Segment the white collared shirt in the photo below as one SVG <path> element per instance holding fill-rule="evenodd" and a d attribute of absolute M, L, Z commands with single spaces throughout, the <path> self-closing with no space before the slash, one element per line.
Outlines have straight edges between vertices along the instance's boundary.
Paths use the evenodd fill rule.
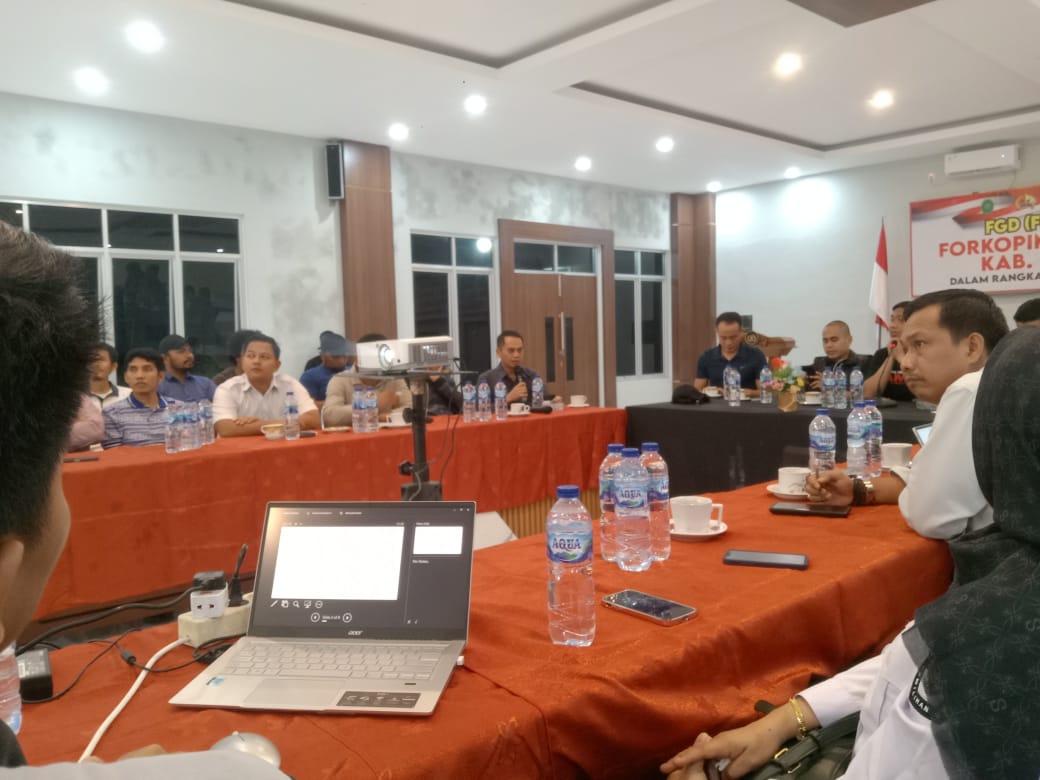
<path fill-rule="evenodd" d="M 246 375 L 242 374 L 226 381 L 218 386 L 213 401 L 213 416 L 215 422 L 225 419 L 236 419 L 240 417 L 254 417 L 264 420 L 280 419 L 284 417 L 285 395 L 290 391 L 294 393 L 299 413 L 303 414 L 317 408 L 304 386 L 294 377 L 284 374 L 275 374 L 266 393 L 262 394 L 250 384 Z"/>

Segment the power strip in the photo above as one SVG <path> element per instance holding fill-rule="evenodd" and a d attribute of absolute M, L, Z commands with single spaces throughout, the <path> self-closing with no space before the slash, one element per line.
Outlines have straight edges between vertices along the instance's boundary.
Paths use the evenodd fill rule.
<path fill-rule="evenodd" d="M 252 597 L 252 592 L 244 595 L 245 604 L 226 608 L 222 616 L 213 618 L 197 618 L 191 612 L 183 613 L 178 617 L 178 638 L 185 639 L 188 645 L 198 647 L 217 638 L 244 635 L 248 626 Z"/>

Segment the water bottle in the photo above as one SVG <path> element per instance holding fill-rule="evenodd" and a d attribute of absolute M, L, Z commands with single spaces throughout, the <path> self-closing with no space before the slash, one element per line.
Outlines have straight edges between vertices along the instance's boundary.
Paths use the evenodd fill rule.
<path fill-rule="evenodd" d="M 601 555 L 605 560 L 613 562 L 617 559 L 616 523 L 613 489 L 614 473 L 618 464 L 621 460 L 621 455 L 624 445 L 619 443 L 610 443 L 608 447 L 608 453 L 602 462 L 599 469 L 599 497 L 601 514 L 600 523 L 600 542 L 599 546 Z"/>
<path fill-rule="evenodd" d="M 579 499 L 579 488 L 574 485 L 564 485 L 557 488 L 557 499 L 546 519 L 547 556 L 548 562 L 548 604 L 549 634 L 554 644 L 589 647 L 594 639 L 596 602 L 593 578 L 593 529 L 590 515 Z"/>
<path fill-rule="evenodd" d="M 623 448 L 622 459 L 614 470 L 615 537 L 617 541 L 617 562 L 620 568 L 627 571 L 645 571 L 650 567 L 652 560 L 651 537 L 648 498 L 648 473 L 639 460 L 639 450 L 635 448 Z"/>
<path fill-rule="evenodd" d="M 861 402 L 864 400 L 863 395 L 863 388 L 864 378 L 862 370 L 857 365 L 849 375 L 849 403 L 853 405 L 857 402 Z"/>
<path fill-rule="evenodd" d="M 490 421 L 491 417 L 491 413 L 490 390 L 488 381 L 481 379 L 478 385 L 477 398 L 477 403 L 478 417 L 480 421 L 485 422 Z"/>
<path fill-rule="evenodd" d="M 815 473 L 832 470 L 835 468 L 836 430 L 828 409 L 818 409 L 809 427 L 809 443 L 810 447 L 809 468 Z"/>
<path fill-rule="evenodd" d="M 822 372 L 822 380 L 821 384 L 822 394 L 821 400 L 824 407 L 832 408 L 835 404 L 835 370 L 825 367 Z"/>
<path fill-rule="evenodd" d="M 871 423 L 865 409 L 865 403 L 859 400 L 854 406 L 847 419 L 847 442 L 846 473 L 850 476 L 863 476 L 868 472 L 867 455 L 867 442 Z"/>
<path fill-rule="evenodd" d="M 187 402 L 179 405 L 182 407 L 180 412 L 182 421 L 181 443 L 182 449 L 187 451 L 199 449 L 201 446 L 201 434 L 200 430 L 198 408 L 196 403 L 192 402 Z"/>
<path fill-rule="evenodd" d="M 741 398 L 741 383 L 739 371 L 731 365 L 727 365 L 723 372 L 724 392 L 725 397 L 729 406 L 739 406 Z"/>
<path fill-rule="evenodd" d="M 169 454 L 173 454 L 180 451 L 180 432 L 179 415 L 176 407 L 172 405 L 168 405 L 167 410 L 165 429 L 165 451 Z"/>
<path fill-rule="evenodd" d="M 358 433 L 362 433 L 367 432 L 367 416 L 364 401 L 364 386 L 360 384 L 355 384 L 352 395 L 352 417 L 351 419 L 353 432 Z"/>
<path fill-rule="evenodd" d="M 467 423 L 477 420 L 476 390 L 472 382 L 467 381 L 463 387 L 463 421 Z"/>
<path fill-rule="evenodd" d="M 507 394 L 506 387 L 503 381 L 499 380 L 495 385 L 494 390 L 494 411 L 496 420 L 504 420 L 508 418 L 509 408 L 507 402 Z"/>
<path fill-rule="evenodd" d="M 364 419 L 365 432 L 377 432 L 379 428 L 378 394 L 375 388 L 370 386 L 365 386 L 363 394 Z"/>
<path fill-rule="evenodd" d="M 284 411 L 285 421 L 285 436 L 286 440 L 296 440 L 300 438 L 300 427 L 298 406 L 293 391 L 287 391 L 285 399 Z"/>
<path fill-rule="evenodd" d="M 866 409 L 870 423 L 869 433 L 867 442 L 868 468 L 867 476 L 873 479 L 882 475 L 881 447 L 883 439 L 883 418 L 875 400 L 868 400 L 866 404 Z"/>
<path fill-rule="evenodd" d="M 648 502 L 650 518 L 651 546 L 651 554 L 654 561 L 664 561 L 670 557 L 671 523 L 668 467 L 659 450 L 659 444 L 652 442 L 642 443 L 641 462 L 648 474 Z"/>
<path fill-rule="evenodd" d="M 200 439 L 203 446 L 214 444 L 214 427 L 212 407 L 212 402 L 204 399 L 198 402 Z"/>
<path fill-rule="evenodd" d="M 19 732 L 22 720 L 22 700 L 20 694 L 20 678 L 13 643 L 0 652 L 0 717 L 16 735 Z"/>
<path fill-rule="evenodd" d="M 771 404 L 773 401 L 773 393 L 771 385 L 773 377 L 767 364 L 761 371 L 759 376 L 760 392 L 760 402 L 763 404 Z"/>
<path fill-rule="evenodd" d="M 536 376 L 532 381 L 531 386 L 531 407 L 535 409 L 541 409 L 544 405 L 544 383 L 540 376 Z"/>
<path fill-rule="evenodd" d="M 848 378 L 844 370 L 840 368 L 833 369 L 834 384 L 833 389 L 833 400 L 831 408 L 838 409 L 845 409 L 849 407 L 847 389 L 848 391 Z"/>

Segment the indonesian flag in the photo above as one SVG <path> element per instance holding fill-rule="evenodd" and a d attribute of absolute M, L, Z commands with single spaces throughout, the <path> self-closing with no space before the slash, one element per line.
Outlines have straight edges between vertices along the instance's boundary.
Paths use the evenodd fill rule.
<path fill-rule="evenodd" d="M 872 278 L 869 300 L 869 306 L 876 316 L 876 322 L 887 330 L 889 311 L 887 290 L 888 270 L 887 247 L 884 223 L 882 223 Z"/>

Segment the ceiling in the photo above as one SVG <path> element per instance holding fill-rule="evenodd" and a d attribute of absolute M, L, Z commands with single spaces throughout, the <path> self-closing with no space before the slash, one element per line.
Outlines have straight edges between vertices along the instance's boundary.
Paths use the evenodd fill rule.
<path fill-rule="evenodd" d="M 1040 136 L 1040 0 L 902 0 L 911 8 L 848 27 L 833 22 L 789 0 L 285 0 L 0 0 L 0 13 L 8 33 L 0 50 L 0 91 L 320 138 L 346 138 L 388 145 L 401 151 L 666 192 L 700 192 L 711 179 L 731 188 L 779 179 L 790 165 L 808 174 Z M 123 26 L 142 17 L 160 26 L 167 43 L 159 53 L 146 56 L 125 45 Z M 103 70 L 112 84 L 104 95 L 89 98 L 77 89 L 71 72 L 87 64 Z M 802 55 L 803 70 L 784 81 L 772 75 L 773 62 L 787 50 Z M 465 114 L 461 102 L 473 92 L 486 96 L 489 108 L 481 118 Z M 880 87 L 892 90 L 896 103 L 884 112 L 868 107 L 867 100 Z M 405 122 L 412 132 L 402 143 L 386 137 L 391 122 Z M 672 153 L 657 152 L 654 141 L 665 134 L 676 141 Z M 592 169 L 581 174 L 572 165 L 580 154 L 592 159 Z M 861 5 L 900 5 L 892 0 L 853 0 Z"/>

